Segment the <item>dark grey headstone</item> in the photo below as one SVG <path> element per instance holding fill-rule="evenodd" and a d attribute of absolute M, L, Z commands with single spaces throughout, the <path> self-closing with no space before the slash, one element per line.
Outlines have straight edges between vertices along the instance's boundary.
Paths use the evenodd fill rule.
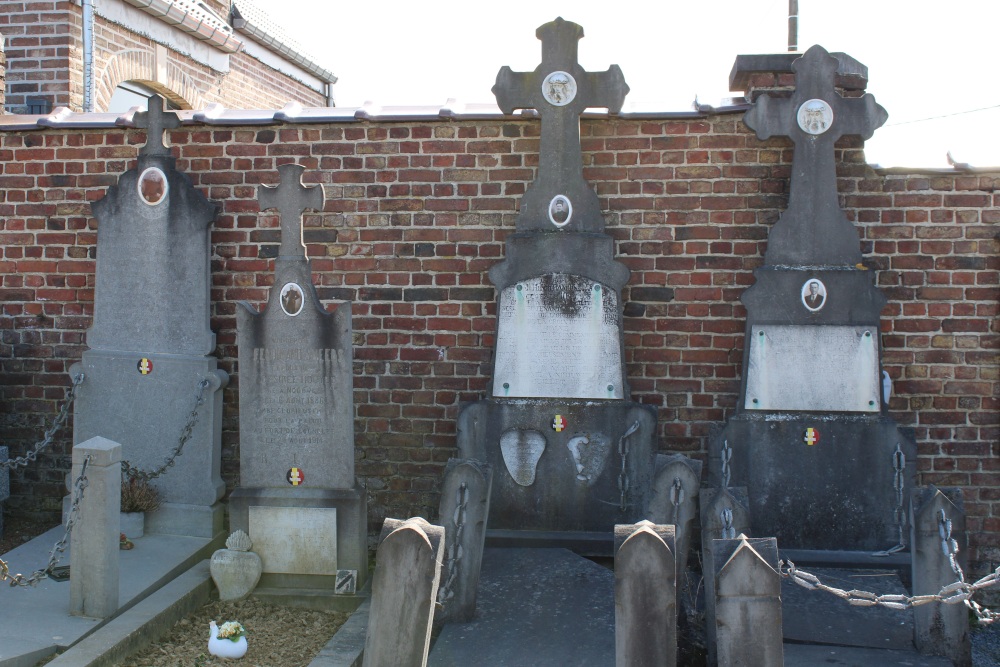
<path fill-rule="evenodd" d="M 72 376 L 85 373 L 74 407 L 74 443 L 99 436 L 121 443 L 123 460 L 147 473 L 155 470 L 170 458 L 191 423 L 190 436 L 171 466 L 153 482 L 164 502 L 159 510 L 146 516 L 146 531 L 212 537 L 222 530 L 222 507 L 218 503 L 226 489 L 220 475 L 222 391 L 229 379 L 209 354 L 215 348 L 215 338 L 209 327 L 210 246 L 209 227 L 218 210 L 174 168 L 175 160 L 163 142 L 164 129 L 178 126 L 176 114 L 162 111 L 163 99 L 154 95 L 148 112 L 138 114 L 138 126 L 148 128 L 148 143 L 140 150 L 137 167 L 126 172 L 92 208 L 98 220 L 97 258 L 94 321 L 86 339 L 90 348 L 70 371 Z"/>
<path fill-rule="evenodd" d="M 628 90 L 617 65 L 602 73 L 587 73 L 577 62 L 577 41 L 584 35 L 581 26 L 559 19 L 540 27 L 536 34 L 542 42 L 542 63 L 531 73 L 517 73 L 502 67 L 493 90 L 503 111 L 534 107 L 542 120 L 538 176 L 521 201 L 516 232 L 507 239 L 506 259 L 488 272 L 499 293 L 494 369 L 489 398 L 464 408 L 459 418 L 458 448 L 463 457 L 487 461 L 495 468 L 490 527 L 542 531 L 578 530 L 610 532 L 617 523 L 633 523 L 645 517 L 655 446 L 655 410 L 627 402 L 630 393 L 626 377 L 621 293 L 630 271 L 614 258 L 614 241 L 604 230 L 598 198 L 583 178 L 578 118 L 585 108 L 604 106 L 617 113 Z"/>
<path fill-rule="evenodd" d="M 5 467 L 0 468 L 0 539 L 3 535 L 3 508 L 2 503 L 10 496 L 9 477 L 9 468 Z M 6 446 L 0 446 L 0 465 L 9 460 L 8 449 Z"/>

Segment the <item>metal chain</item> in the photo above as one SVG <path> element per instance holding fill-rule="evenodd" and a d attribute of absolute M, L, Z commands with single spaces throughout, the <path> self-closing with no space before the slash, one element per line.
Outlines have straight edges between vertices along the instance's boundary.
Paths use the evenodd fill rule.
<path fill-rule="evenodd" d="M 467 482 L 462 482 L 456 493 L 457 506 L 452 518 L 452 522 L 455 528 L 453 541 L 447 557 L 446 564 L 448 571 L 448 577 L 439 590 L 437 603 L 442 604 L 454 597 L 453 583 L 457 577 L 458 569 L 464 553 L 462 542 L 465 527 L 469 492 Z"/>
<path fill-rule="evenodd" d="M 68 514 L 64 533 L 62 537 L 54 546 L 50 552 L 48 562 L 44 569 L 37 570 L 27 577 L 20 574 L 10 575 L 7 563 L 0 559 L 0 582 L 8 580 L 11 587 L 21 587 L 34 586 L 43 579 L 48 578 L 61 559 L 74 526 L 79 519 L 79 510 L 88 482 L 86 474 L 91 458 L 88 454 L 83 461 L 80 474 L 74 482 L 73 499 Z"/>
<path fill-rule="evenodd" d="M 162 475 L 169 468 L 173 466 L 177 457 L 181 455 L 183 449 L 190 438 L 199 417 L 198 410 L 204 402 L 205 392 L 211 383 L 206 379 L 201 379 L 194 406 L 189 415 L 188 420 L 181 432 L 177 445 L 160 467 L 152 471 L 145 471 L 136 467 L 126 460 L 121 461 L 122 476 L 127 479 L 132 478 L 148 482 Z"/>
<path fill-rule="evenodd" d="M 620 501 L 619 506 L 621 511 L 625 512 L 627 505 L 627 498 L 630 487 L 630 481 L 626 470 L 627 464 L 627 459 L 630 449 L 628 442 L 628 438 L 639 429 L 640 424 L 637 419 L 625 432 L 619 440 L 618 447 L 618 452 L 621 459 L 621 468 L 618 480 L 618 484 L 620 495 Z"/>
<path fill-rule="evenodd" d="M 672 523 L 676 526 L 678 525 L 680 508 L 685 499 L 685 493 L 680 477 L 675 477 L 672 484 L 670 492 L 670 499 L 673 506 L 673 519 Z"/>
<path fill-rule="evenodd" d="M 1000 567 L 973 584 L 966 583 L 963 576 L 959 574 L 959 580 L 941 588 L 937 594 L 910 596 L 895 594 L 878 594 L 854 589 L 849 591 L 823 584 L 818 577 L 806 571 L 797 569 L 792 561 L 779 561 L 778 574 L 807 589 L 824 591 L 842 599 L 852 606 L 870 607 L 879 606 L 896 610 L 905 610 L 933 602 L 948 604 L 963 603 L 975 613 L 980 623 L 989 624 L 1000 618 L 1000 613 L 982 607 L 971 598 L 978 591 L 1000 583 Z M 957 543 L 949 538 L 951 545 L 942 544 L 943 548 L 957 550 Z"/>
<path fill-rule="evenodd" d="M 24 456 L 0 462 L 0 470 L 15 468 L 25 466 L 37 460 L 38 454 L 51 444 L 54 437 L 61 429 L 68 418 L 70 409 L 75 399 L 78 388 L 84 380 L 84 374 L 81 373 L 74 378 L 65 400 L 58 411 L 55 419 L 49 429 L 44 432 L 43 439 L 35 444 L 34 448 Z"/>
<path fill-rule="evenodd" d="M 906 458 L 898 442 L 892 456 L 894 472 L 893 483 L 893 488 L 896 494 L 896 505 L 894 511 L 894 520 L 898 529 L 898 541 L 897 545 L 887 550 L 875 552 L 871 556 L 878 557 L 884 557 L 907 549 L 905 534 L 906 518 L 904 507 L 904 490 L 905 482 L 904 474 L 906 462 Z"/>
<path fill-rule="evenodd" d="M 735 539 L 736 535 L 735 528 L 733 525 L 733 513 L 731 508 L 727 507 L 721 511 L 720 516 L 722 523 L 722 534 L 721 539 Z"/>
<path fill-rule="evenodd" d="M 732 456 L 732 451 L 728 444 L 728 440 L 724 440 L 724 445 L 721 451 L 721 466 L 722 488 L 728 488 L 730 483 L 731 475 L 730 463 Z"/>

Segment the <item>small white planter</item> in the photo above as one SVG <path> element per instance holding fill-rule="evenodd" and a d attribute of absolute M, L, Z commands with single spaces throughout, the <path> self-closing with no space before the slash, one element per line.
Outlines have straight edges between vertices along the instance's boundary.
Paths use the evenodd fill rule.
<path fill-rule="evenodd" d="M 141 538 L 144 534 L 144 512 L 120 512 L 120 532 L 125 534 L 126 538 L 131 539 Z"/>

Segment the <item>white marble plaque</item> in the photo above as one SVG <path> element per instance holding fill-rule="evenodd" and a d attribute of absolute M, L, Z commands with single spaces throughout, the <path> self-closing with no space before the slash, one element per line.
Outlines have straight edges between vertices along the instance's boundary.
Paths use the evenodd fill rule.
<path fill-rule="evenodd" d="M 253 550 L 261 557 L 265 573 L 325 575 L 334 575 L 337 570 L 337 508 L 277 507 L 251 506 L 249 510 L 249 532 L 253 545 Z"/>
<path fill-rule="evenodd" d="M 880 407 L 877 329 L 871 327 L 801 325 L 754 325 L 751 334 L 745 408 L 751 410 L 830 412 L 878 412 Z"/>
<path fill-rule="evenodd" d="M 605 286 L 580 276 L 553 274 L 519 282 L 504 289 L 500 298 L 493 395 L 499 397 L 622 399 L 621 322 L 617 294 Z"/>

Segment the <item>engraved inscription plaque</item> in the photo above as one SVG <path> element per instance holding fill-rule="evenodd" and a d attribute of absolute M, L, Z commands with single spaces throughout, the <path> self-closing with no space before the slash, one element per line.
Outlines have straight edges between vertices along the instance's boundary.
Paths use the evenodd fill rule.
<path fill-rule="evenodd" d="M 799 325 L 754 325 L 751 334 L 745 404 L 746 410 L 833 412 L 878 412 L 880 408 L 878 351 L 875 336 L 878 330 L 871 327 Z"/>
<path fill-rule="evenodd" d="M 249 532 L 253 545 L 253 549 L 261 558 L 264 572 L 273 573 L 329 575 L 337 571 L 337 508 L 279 507 L 251 506 L 249 510 Z"/>
<path fill-rule="evenodd" d="M 519 282 L 504 289 L 500 298 L 493 395 L 499 397 L 623 399 L 620 331 L 621 327 L 617 295 L 614 290 L 583 277 L 559 274 L 552 274 Z"/>

